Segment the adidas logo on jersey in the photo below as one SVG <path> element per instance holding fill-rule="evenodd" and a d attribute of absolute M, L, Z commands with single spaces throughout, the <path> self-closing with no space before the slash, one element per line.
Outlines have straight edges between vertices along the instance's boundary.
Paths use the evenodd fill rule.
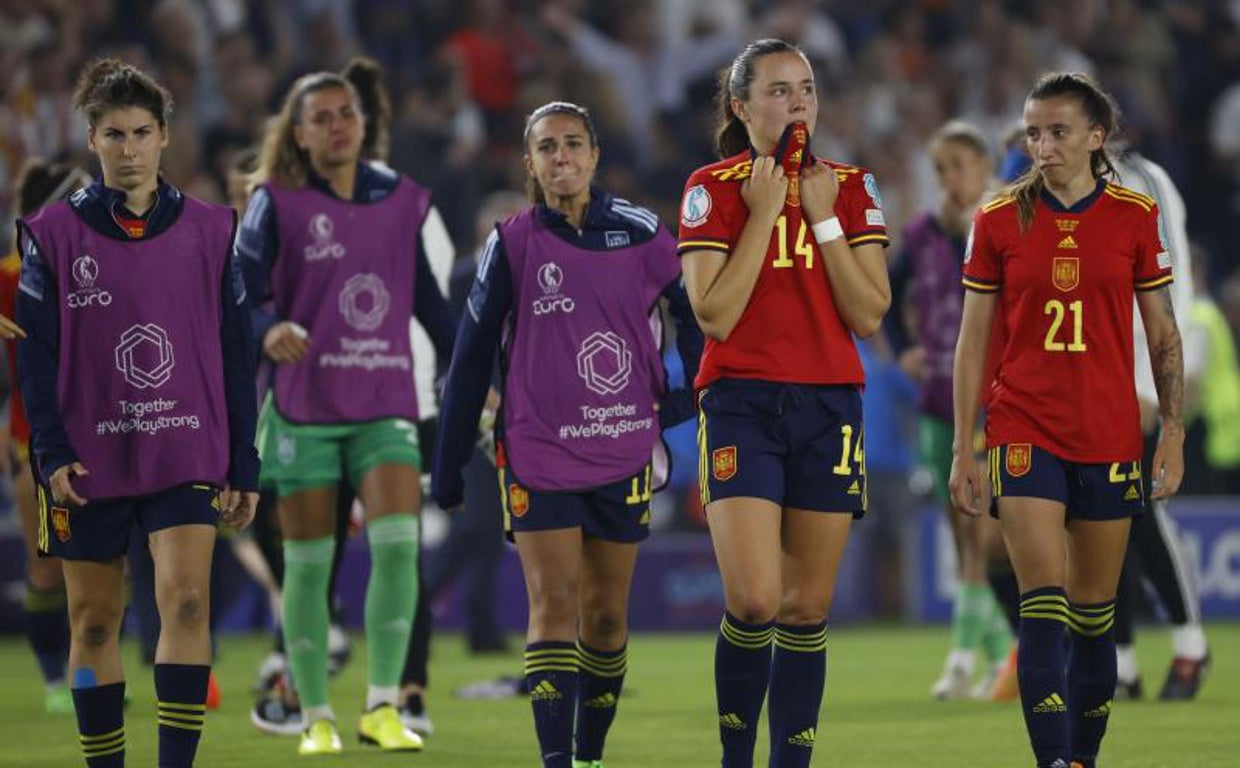
<path fill-rule="evenodd" d="M 1084 712 L 1083 716 L 1087 718 L 1105 718 L 1111 713 L 1112 707 L 1112 701 L 1108 700 L 1098 707 Z"/>
<path fill-rule="evenodd" d="M 558 691 L 550 681 L 544 680 L 539 683 L 530 693 L 530 699 L 538 701 L 548 701 L 563 698 L 563 694 Z"/>
<path fill-rule="evenodd" d="M 788 738 L 787 743 L 798 746 L 809 747 L 813 747 L 816 736 L 815 728 L 808 728 Z"/>
<path fill-rule="evenodd" d="M 1032 711 L 1034 714 L 1057 713 L 1063 713 L 1067 711 L 1066 705 L 1058 693 L 1053 693 L 1041 702 L 1033 707 Z"/>
<path fill-rule="evenodd" d="M 584 705 L 588 708 L 603 709 L 616 707 L 617 699 L 610 691 L 601 695 L 586 701 Z"/>
<path fill-rule="evenodd" d="M 1060 249 L 1076 249 L 1078 246 L 1073 237 L 1070 235 L 1065 237 L 1059 242 L 1057 247 Z"/>
<path fill-rule="evenodd" d="M 848 489 L 847 494 L 850 495 L 860 495 L 861 492 L 859 480 L 854 480 Z"/>
<path fill-rule="evenodd" d="M 1140 498 L 1140 492 L 1136 484 L 1131 484 L 1123 497 L 1125 501 L 1133 501 Z"/>
<path fill-rule="evenodd" d="M 747 727 L 746 723 L 742 720 L 734 713 L 727 713 L 719 717 L 720 724 L 727 728 L 735 730 L 745 730 Z"/>

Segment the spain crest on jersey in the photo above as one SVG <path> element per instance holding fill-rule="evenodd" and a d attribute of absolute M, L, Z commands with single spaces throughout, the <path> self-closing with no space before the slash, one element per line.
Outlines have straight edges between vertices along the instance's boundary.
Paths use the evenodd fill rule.
<path fill-rule="evenodd" d="M 726 481 L 737 475 L 737 449 L 734 445 L 715 449 L 712 453 L 712 475 L 718 481 Z"/>
<path fill-rule="evenodd" d="M 1079 257 L 1059 257 L 1053 258 L 1053 268 L 1052 281 L 1054 286 L 1061 291 L 1068 292 L 1076 288 L 1079 283 Z"/>
<path fill-rule="evenodd" d="M 1032 445 L 1024 442 L 1019 444 L 1010 444 L 1006 447 L 1005 458 L 1006 471 L 1010 477 L 1020 477 L 1030 472 L 1032 461 Z"/>
<path fill-rule="evenodd" d="M 52 527 L 58 540 L 63 543 L 68 541 L 71 537 L 71 531 L 69 521 L 69 509 L 61 507 L 52 507 L 51 514 Z"/>
<path fill-rule="evenodd" d="M 508 490 L 508 498 L 509 510 L 512 515 L 519 518 L 524 516 L 528 512 L 529 506 L 529 498 L 527 490 L 514 483 L 509 485 Z"/>

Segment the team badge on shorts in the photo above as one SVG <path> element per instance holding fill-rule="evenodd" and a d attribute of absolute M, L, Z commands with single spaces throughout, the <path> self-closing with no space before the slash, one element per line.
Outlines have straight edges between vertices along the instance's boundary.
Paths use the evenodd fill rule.
<path fill-rule="evenodd" d="M 71 537 L 71 531 L 69 521 L 69 509 L 61 507 L 52 507 L 51 512 L 52 526 L 58 540 L 63 543 L 68 541 Z"/>
<path fill-rule="evenodd" d="M 1053 285 L 1062 292 L 1069 292 L 1076 288 L 1079 283 L 1079 257 L 1053 257 Z"/>
<path fill-rule="evenodd" d="M 1030 471 L 1032 462 L 1032 449 L 1031 444 L 1009 444 L 1005 450 L 1006 469 L 1009 476 L 1014 478 L 1023 476 Z"/>
<path fill-rule="evenodd" d="M 528 512 L 529 506 L 529 499 L 528 492 L 523 488 L 516 484 L 510 484 L 508 490 L 509 509 L 511 514 L 515 517 L 521 518 Z"/>
<path fill-rule="evenodd" d="M 737 449 L 735 445 L 714 449 L 712 456 L 712 474 L 716 481 L 727 481 L 737 474 Z"/>

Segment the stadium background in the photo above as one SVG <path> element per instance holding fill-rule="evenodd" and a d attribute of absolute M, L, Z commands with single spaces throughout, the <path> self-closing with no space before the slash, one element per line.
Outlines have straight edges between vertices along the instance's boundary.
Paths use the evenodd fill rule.
<path fill-rule="evenodd" d="M 839 0 L 639 0 L 622 3 L 580 0 L 0 0 L 0 237 L 12 242 L 13 180 L 27 157 L 74 159 L 91 168 L 84 146 L 85 124 L 69 105 L 74 78 L 85 60 L 114 54 L 150 70 L 172 90 L 176 103 L 163 169 L 168 180 L 207 200 L 226 201 L 226 173 L 237 152 L 256 145 L 264 123 L 296 76 L 320 69 L 340 70 L 352 55 L 365 52 L 383 64 L 393 103 L 391 165 L 432 189 L 461 258 L 471 258 L 478 243 L 477 213 L 491 192 L 523 189 L 520 134 L 524 114 L 549 99 L 570 99 L 592 109 L 603 145 L 600 185 L 654 210 L 674 230 L 681 187 L 692 169 L 710 160 L 715 73 L 751 38 L 776 35 L 800 44 L 816 67 L 821 107 L 813 146 L 826 156 L 870 167 L 880 181 L 898 271 L 903 224 L 936 202 L 935 181 L 924 141 L 946 119 L 959 116 L 983 129 L 999 153 L 1003 135 L 1019 118 L 1022 98 L 1039 72 L 1058 69 L 1092 72 L 1120 102 L 1124 139 L 1167 168 L 1187 202 L 1189 234 L 1210 258 L 1208 290 L 1223 308 L 1240 338 L 1240 251 L 1233 236 L 1240 224 L 1240 2 L 1121 0 L 846 2 Z M 836 627 L 874 620 L 938 621 L 947 618 L 953 586 L 949 538 L 929 493 L 929 478 L 914 462 L 912 395 L 885 339 L 867 345 L 867 455 L 873 488 L 872 511 L 850 543 L 833 618 Z M 696 504 L 692 426 L 671 435 L 678 467 L 669 491 L 656 498 L 654 536 L 641 555 L 634 592 L 634 625 L 641 629 L 710 630 L 721 615 L 721 588 Z M 1182 545 L 1197 569 L 1207 621 L 1240 620 L 1240 497 L 1181 498 L 1171 508 L 1182 527 Z M 21 630 L 21 541 L 6 499 L 0 501 L 0 633 Z M 224 627 L 237 631 L 267 626 L 264 596 L 229 564 Z M 508 552 L 499 585 L 505 624 L 516 631 L 523 626 L 525 603 L 515 556 Z M 352 540 L 342 586 L 346 605 L 360 606 L 364 545 Z M 930 633 L 925 666 L 909 684 L 918 695 L 932 677 L 947 638 Z M 1233 662 L 1240 652 L 1236 627 L 1214 625 L 1215 658 Z M 0 668 L 34 677 L 16 637 L 0 646 Z M 459 626 L 460 608 L 449 592 L 436 605 L 437 627 Z M 428 509 L 428 541 L 432 547 L 444 521 Z M 13 725 L 0 703 L 0 725 Z M 359 623 L 360 607 L 345 616 Z"/>

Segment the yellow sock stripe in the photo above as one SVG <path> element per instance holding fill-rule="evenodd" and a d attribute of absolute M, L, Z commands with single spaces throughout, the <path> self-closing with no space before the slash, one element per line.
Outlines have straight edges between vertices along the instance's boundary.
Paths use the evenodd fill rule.
<path fill-rule="evenodd" d="M 206 711 L 206 704 L 198 704 L 167 702 L 159 701 L 157 703 L 159 710 L 170 710 L 197 713 L 202 713 Z"/>
<path fill-rule="evenodd" d="M 111 732 L 97 735 L 85 735 L 79 734 L 80 742 L 84 745 L 98 744 L 101 742 L 114 740 L 118 737 L 123 738 L 124 728 L 122 727 Z"/>
<path fill-rule="evenodd" d="M 201 731 L 204 727 L 205 723 L 189 723 L 160 716 L 157 719 L 158 724 L 165 726 L 172 727 L 184 730 L 197 731 Z"/>
<path fill-rule="evenodd" d="M 811 635 L 805 635 L 790 633 L 777 628 L 774 637 L 775 645 L 786 650 L 804 652 L 816 652 L 825 650 L 827 645 L 827 632 L 825 628 Z"/>
<path fill-rule="evenodd" d="M 1112 615 L 1115 610 L 1115 604 L 1112 602 L 1102 606 L 1084 607 L 1074 605 L 1070 607 L 1074 613 L 1084 616 L 1097 616 Z"/>
<path fill-rule="evenodd" d="M 774 635 L 774 628 L 757 632 L 742 630 L 733 626 L 725 619 L 721 626 L 721 635 L 730 643 L 741 648 L 754 649 L 768 647 Z"/>
<path fill-rule="evenodd" d="M 1061 608 L 1068 611 L 1069 605 L 1066 596 L 1058 595 L 1042 595 L 1020 600 L 1020 610 L 1033 607 L 1042 608 L 1050 607 Z"/>
<path fill-rule="evenodd" d="M 533 659 L 554 658 L 563 658 L 575 660 L 578 656 L 576 647 L 570 647 L 566 648 L 554 648 L 533 650 L 525 652 L 524 657 L 527 660 Z"/>
<path fill-rule="evenodd" d="M 1102 608 L 1088 609 L 1071 609 L 1069 615 L 1069 626 L 1077 633 L 1090 637 L 1098 637 L 1112 629 L 1114 622 L 1115 607 L 1113 603 Z M 1088 610 L 1098 611 L 1093 615 L 1087 614 Z"/>
<path fill-rule="evenodd" d="M 125 751 L 125 745 L 122 739 L 121 743 L 106 749 L 83 749 L 84 758 L 95 758 L 104 757 Z"/>
<path fill-rule="evenodd" d="M 566 665 L 562 664 L 544 663 L 546 664 L 527 665 L 524 670 L 527 675 L 542 672 L 575 672 L 580 671 L 576 665 Z"/>
<path fill-rule="evenodd" d="M 200 715 L 195 715 L 191 712 L 180 712 L 165 710 L 165 707 L 159 707 L 159 717 L 170 717 L 176 720 L 183 720 L 186 722 L 204 722 L 207 717 L 205 712 Z"/>
<path fill-rule="evenodd" d="M 617 677 L 624 674 L 627 670 L 627 652 L 614 657 L 601 657 L 593 654 L 579 645 L 579 667 L 597 676 L 608 677 Z"/>

